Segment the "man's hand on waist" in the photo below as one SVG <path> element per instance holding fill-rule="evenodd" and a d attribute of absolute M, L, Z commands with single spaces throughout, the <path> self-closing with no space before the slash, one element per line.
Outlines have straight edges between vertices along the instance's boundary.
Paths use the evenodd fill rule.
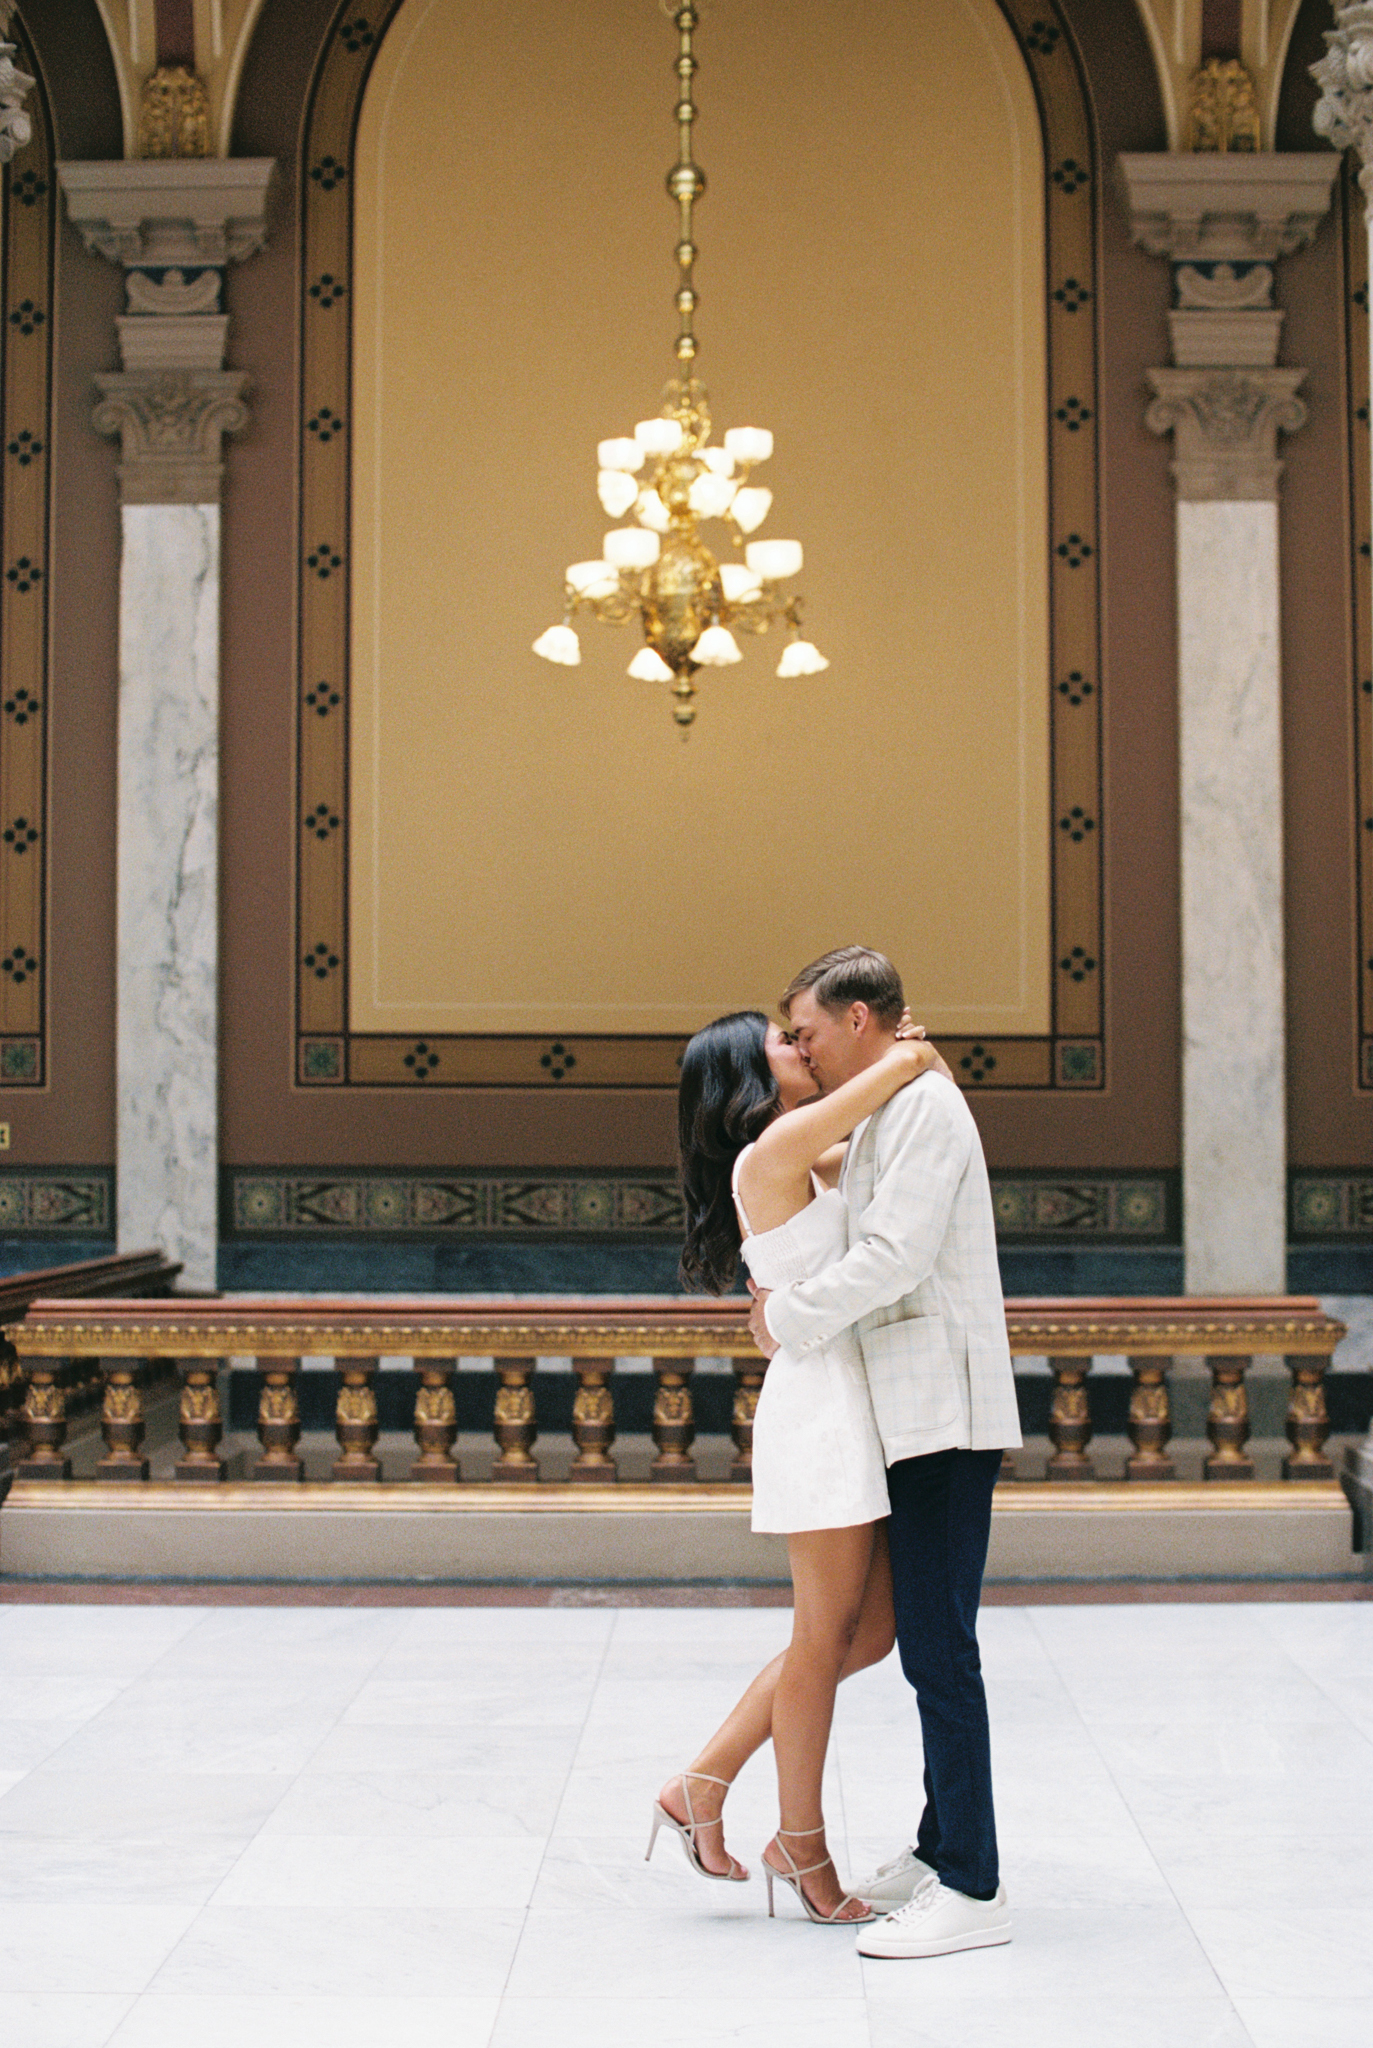
<path fill-rule="evenodd" d="M 749 1286 L 753 1299 L 748 1320 L 750 1332 L 758 1349 L 769 1360 L 780 1347 L 768 1327 L 765 1317 L 765 1309 L 771 1290 L 757 1288 L 751 1280 Z"/>

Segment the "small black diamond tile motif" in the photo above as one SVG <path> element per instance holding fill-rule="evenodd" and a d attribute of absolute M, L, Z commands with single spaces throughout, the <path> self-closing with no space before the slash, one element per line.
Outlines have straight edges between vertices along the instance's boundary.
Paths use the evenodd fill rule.
<path fill-rule="evenodd" d="M 17 946 L 0 961 L 0 970 L 17 985 L 21 985 L 37 971 L 38 962 L 23 946 Z"/>
<path fill-rule="evenodd" d="M 1034 20 L 1026 34 L 1026 45 L 1031 51 L 1047 56 L 1053 52 L 1061 38 L 1061 31 L 1056 24 L 1040 20 Z"/>
<path fill-rule="evenodd" d="M 330 308 L 345 295 L 346 287 L 342 281 L 329 273 L 323 273 L 309 288 L 309 296 L 313 299 L 324 309 Z"/>
<path fill-rule="evenodd" d="M 340 957 L 329 948 L 326 942 L 319 941 L 303 956 L 303 965 L 319 979 L 326 980 L 332 972 L 337 970 L 340 964 Z"/>
<path fill-rule="evenodd" d="M 968 1054 L 959 1059 L 960 1070 L 966 1073 L 975 1082 L 983 1080 L 988 1074 L 995 1070 L 997 1063 L 995 1057 L 979 1043 L 974 1043 Z"/>
<path fill-rule="evenodd" d="M 1088 288 L 1073 277 L 1068 277 L 1053 293 L 1053 300 L 1068 313 L 1075 313 L 1091 299 L 1091 293 Z"/>
<path fill-rule="evenodd" d="M 1089 834 L 1095 830 L 1095 821 L 1079 806 L 1073 806 L 1066 815 L 1059 820 L 1060 829 L 1075 843 L 1079 843 Z"/>
<path fill-rule="evenodd" d="M 316 435 L 321 444 L 326 444 L 343 432 L 344 423 L 341 417 L 330 408 L 326 406 L 319 408 L 307 423 L 307 430 Z"/>
<path fill-rule="evenodd" d="M 357 53 L 371 47 L 375 40 L 374 32 L 365 18 L 359 17 L 346 22 L 340 29 L 340 37 L 346 49 L 351 53 Z"/>
<path fill-rule="evenodd" d="M 21 687 L 4 700 L 4 714 L 13 721 L 16 726 L 22 727 L 32 718 L 36 718 L 41 710 L 41 702 L 25 689 Z"/>
<path fill-rule="evenodd" d="M 548 1072 L 555 1081 L 561 1080 L 577 1064 L 575 1056 L 560 1042 L 555 1041 L 541 1057 L 540 1062 L 541 1067 Z"/>
<path fill-rule="evenodd" d="M 32 169 L 26 169 L 17 176 L 11 173 L 10 184 L 10 195 L 27 207 L 31 207 L 47 194 L 49 188 L 47 182 Z"/>
<path fill-rule="evenodd" d="M 323 580 L 327 579 L 342 567 L 342 556 L 328 543 L 319 543 L 307 557 L 307 566 Z"/>
<path fill-rule="evenodd" d="M 21 556 L 6 572 L 6 580 L 12 584 L 19 593 L 26 593 L 37 586 L 43 577 L 42 568 L 25 556 Z"/>
<path fill-rule="evenodd" d="M 1054 418 L 1072 432 L 1077 432 L 1093 418 L 1093 412 L 1074 396 L 1069 396 L 1055 409 Z"/>
<path fill-rule="evenodd" d="M 1066 679 L 1057 684 L 1059 694 L 1065 696 L 1070 704 L 1076 707 L 1082 704 L 1093 692 L 1093 685 L 1080 671 L 1074 670 L 1069 673 Z"/>
<path fill-rule="evenodd" d="M 45 323 L 45 312 L 30 299 L 26 298 L 9 314 L 10 323 L 24 336 L 29 336 Z"/>
<path fill-rule="evenodd" d="M 418 1041 L 411 1052 L 404 1057 L 403 1063 L 417 1081 L 426 1081 L 440 1064 L 440 1058 L 425 1041 Z"/>
<path fill-rule="evenodd" d="M 22 467 L 27 467 L 44 453 L 43 443 L 28 430 L 24 428 L 7 445 L 7 452 Z"/>
<path fill-rule="evenodd" d="M 341 697 L 338 691 L 330 688 L 327 683 L 321 683 L 304 694 L 304 704 L 321 718 L 326 717 L 341 704 Z"/>
<path fill-rule="evenodd" d="M 1352 302 L 1362 313 L 1367 313 L 1369 306 L 1368 286 L 1364 284 L 1356 288 L 1352 294 Z"/>
<path fill-rule="evenodd" d="M 321 803 L 305 815 L 305 830 L 312 833 L 321 841 L 326 840 L 339 828 L 340 818 L 328 805 Z"/>
<path fill-rule="evenodd" d="M 1066 159 L 1055 168 L 1052 174 L 1052 182 L 1069 197 L 1089 182 L 1090 172 L 1071 157 Z"/>
<path fill-rule="evenodd" d="M 1093 548 L 1085 538 L 1074 532 L 1068 534 L 1057 547 L 1056 552 L 1059 558 L 1063 559 L 1069 568 L 1076 569 L 1094 553 Z"/>
<path fill-rule="evenodd" d="M 17 816 L 10 825 L 6 827 L 0 837 L 15 853 L 23 855 L 37 842 L 39 835 L 38 829 L 23 816 Z"/>
<path fill-rule="evenodd" d="M 310 177 L 324 192 L 330 192 L 343 182 L 347 174 L 346 165 L 331 155 L 326 155 L 310 170 Z"/>
<path fill-rule="evenodd" d="M 1096 970 L 1096 960 L 1087 954 L 1084 948 L 1075 945 L 1060 963 L 1062 969 L 1075 983 L 1081 983 Z"/>

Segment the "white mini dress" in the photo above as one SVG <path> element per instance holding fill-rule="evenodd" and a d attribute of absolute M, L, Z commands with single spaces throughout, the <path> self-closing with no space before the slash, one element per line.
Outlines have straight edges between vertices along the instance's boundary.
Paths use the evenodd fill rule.
<path fill-rule="evenodd" d="M 857 1340 L 848 1332 L 797 1357 L 780 1349 L 768 1365 L 754 1420 L 752 1530 L 761 1533 L 783 1533 L 857 1525 L 886 1518 L 889 1508 L 884 1458 Z M 815 1199 L 785 1223 L 762 1233 L 751 1232 L 738 1192 L 739 1170 L 751 1146 L 739 1154 L 731 1181 L 743 1239 L 742 1252 L 754 1282 L 771 1290 L 813 1277 L 847 1251 L 847 1208 L 841 1193 L 816 1185 Z"/>

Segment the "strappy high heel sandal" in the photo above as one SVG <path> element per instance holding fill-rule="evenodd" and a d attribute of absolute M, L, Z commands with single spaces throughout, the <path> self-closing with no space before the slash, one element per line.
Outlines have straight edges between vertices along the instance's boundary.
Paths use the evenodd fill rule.
<path fill-rule="evenodd" d="M 696 1839 L 698 1829 L 719 1824 L 719 1821 L 701 1821 L 695 1816 L 690 1790 L 690 1781 L 695 1779 L 728 1787 L 731 1782 L 705 1773 L 685 1771 L 679 1774 L 688 1818 L 682 1823 L 658 1801 L 654 1802 L 652 1827 L 645 1859 L 650 1860 L 659 1829 L 664 1825 L 670 1828 L 680 1839 L 689 1862 L 699 1875 L 711 1880 L 739 1882 L 747 1881 L 747 1873 L 733 1856 L 729 1856 L 729 1870 L 725 1872 L 714 1871 L 704 1866 Z"/>
<path fill-rule="evenodd" d="M 834 1863 L 829 1854 L 816 1864 L 802 1868 L 796 1865 L 784 1838 L 804 1838 L 825 1833 L 824 1825 L 810 1830 L 776 1830 L 774 1838 L 790 1866 L 788 1871 L 775 1870 L 764 1854 L 762 1861 L 767 1883 L 769 1917 L 774 1917 L 774 1880 L 782 1882 L 795 1892 L 809 1920 L 817 1924 L 856 1926 L 880 1917 L 860 1898 L 846 1892 L 831 1913 L 825 1913 L 816 1908 L 804 1891 L 801 1879 Z M 849 1905 L 864 1905 L 864 1913 L 843 1919 L 839 1917 Z"/>

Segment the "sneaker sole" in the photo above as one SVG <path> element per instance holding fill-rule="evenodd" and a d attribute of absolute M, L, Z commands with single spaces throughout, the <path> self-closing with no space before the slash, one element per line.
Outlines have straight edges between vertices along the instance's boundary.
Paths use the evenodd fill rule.
<path fill-rule="evenodd" d="M 860 1935 L 858 1942 L 858 1953 L 874 1959 L 917 1959 L 953 1953 L 968 1949 L 1007 1944 L 1013 1939 L 1009 1926 L 989 1927 L 964 1934 L 931 1941 L 912 1940 L 898 1945 L 895 1941 L 883 1946 L 868 1945 Z"/>

